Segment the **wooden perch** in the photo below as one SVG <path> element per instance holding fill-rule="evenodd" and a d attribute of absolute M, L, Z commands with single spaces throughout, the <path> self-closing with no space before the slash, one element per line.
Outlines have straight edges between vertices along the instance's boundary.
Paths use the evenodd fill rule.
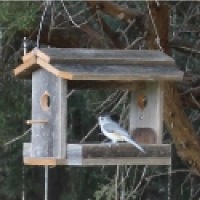
<path fill-rule="evenodd" d="M 27 120 L 26 123 L 27 125 L 36 124 L 44 124 L 48 123 L 48 120 Z"/>
<path fill-rule="evenodd" d="M 62 159 L 49 157 L 45 157 L 37 158 L 31 157 L 30 152 L 31 144 L 25 142 L 24 149 L 24 163 L 28 165 L 66 165 L 87 166 L 91 166 L 114 165 L 171 165 L 171 145 L 167 144 L 157 145 L 143 145 L 145 153 L 139 152 L 136 148 L 129 144 L 124 143 L 111 145 L 105 144 L 68 144 L 67 147 L 66 159 Z"/>

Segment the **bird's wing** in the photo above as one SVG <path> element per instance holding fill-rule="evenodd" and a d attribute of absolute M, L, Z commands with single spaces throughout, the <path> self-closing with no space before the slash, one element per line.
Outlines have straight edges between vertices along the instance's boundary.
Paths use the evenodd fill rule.
<path fill-rule="evenodd" d="M 144 152 L 144 150 L 141 146 L 131 139 L 131 138 L 127 131 L 118 124 L 117 123 L 113 121 L 110 121 L 108 122 L 103 125 L 103 129 L 110 133 L 114 134 L 122 139 L 123 142 L 123 140 L 125 141 L 132 144 L 134 146 L 139 150 L 142 152 Z"/>
<path fill-rule="evenodd" d="M 139 150 L 144 153 L 145 153 L 144 149 L 138 144 L 136 142 L 129 138 L 125 137 L 124 136 L 125 141 L 131 144 L 137 148 Z"/>
<path fill-rule="evenodd" d="M 103 127 L 107 132 L 118 134 L 118 135 L 123 136 L 130 137 L 127 131 L 118 124 L 115 122 L 110 121 L 110 122 L 104 124 Z"/>

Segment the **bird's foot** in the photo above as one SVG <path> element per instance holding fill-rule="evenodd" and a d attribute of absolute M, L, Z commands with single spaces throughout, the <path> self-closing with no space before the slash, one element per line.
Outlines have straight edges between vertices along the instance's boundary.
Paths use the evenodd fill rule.
<path fill-rule="evenodd" d="M 113 141 L 110 143 L 110 147 L 113 143 L 114 144 L 117 146 L 120 144 L 115 141 Z"/>
<path fill-rule="evenodd" d="M 111 148 L 113 143 L 111 142 L 106 143 L 108 144 L 109 148 Z"/>
<path fill-rule="evenodd" d="M 110 149 L 112 146 L 113 142 L 109 142 L 105 143 L 109 146 Z"/>
<path fill-rule="evenodd" d="M 109 143 L 111 142 L 107 139 L 105 139 L 100 143 L 108 143 L 109 141 Z"/>

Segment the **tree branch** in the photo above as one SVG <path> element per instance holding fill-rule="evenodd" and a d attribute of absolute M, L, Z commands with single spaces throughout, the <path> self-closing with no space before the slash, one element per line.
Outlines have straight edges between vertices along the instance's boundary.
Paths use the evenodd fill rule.
<path fill-rule="evenodd" d="M 130 23 L 131 23 L 133 19 L 141 19 L 144 15 L 145 14 L 137 10 L 124 7 L 115 3 L 106 1 L 87 1 L 88 5 L 89 5 L 94 8 L 99 9 L 106 14 L 110 15 L 111 16 L 127 22 Z"/>
<path fill-rule="evenodd" d="M 200 52 L 200 47 L 198 46 L 195 47 L 194 42 L 193 44 L 188 41 L 185 40 L 179 37 L 175 37 L 177 38 L 173 38 L 169 43 L 170 47 L 182 53 L 191 54 L 198 54 L 199 56 Z"/>
<path fill-rule="evenodd" d="M 200 158 L 199 154 L 200 150 L 200 138 L 195 132 L 191 123 L 185 113 L 177 89 L 174 84 L 167 83 L 165 86 L 165 92 L 164 117 L 165 123 L 168 129 L 175 144 L 176 148 L 178 154 L 184 162 L 188 163 L 196 174 L 200 175 Z M 165 22 L 170 22 L 165 18 L 167 17 L 169 18 L 168 10 L 165 4 L 161 1 L 158 9 L 157 5 L 153 2 L 150 2 L 150 6 L 151 12 L 153 16 L 155 24 L 158 30 L 159 35 L 162 46 L 165 52 L 169 54 L 168 41 L 167 42 L 168 34 L 168 30 L 167 28 L 169 23 L 164 23 L 163 18 Z M 149 37 L 147 42 L 149 49 L 158 49 L 155 43 L 156 34 L 151 31 L 152 27 L 150 27 L 151 37 Z M 163 22 L 165 27 L 166 28 L 162 27 Z"/>

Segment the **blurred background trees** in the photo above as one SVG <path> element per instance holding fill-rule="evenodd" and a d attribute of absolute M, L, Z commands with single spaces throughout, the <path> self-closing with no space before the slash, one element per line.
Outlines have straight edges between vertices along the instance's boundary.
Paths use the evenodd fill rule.
<path fill-rule="evenodd" d="M 200 70 L 199 66 L 200 46 L 199 38 L 200 30 L 200 4 L 195 1 L 174 1 L 164 2 L 154 1 L 150 2 L 142 1 L 119 1 L 115 2 L 109 1 L 64 1 L 36 1 L 14 2 L 4 1 L 0 2 L 0 18 L 1 30 L 3 34 L 1 52 L 0 79 L 0 90 L 1 94 L 0 103 L 0 143 L 1 147 L 0 156 L 0 199 L 15 200 L 23 199 L 23 191 L 27 200 L 44 199 L 44 168 L 23 166 L 22 157 L 22 143 L 30 139 L 29 127 L 24 124 L 25 120 L 30 118 L 31 106 L 31 82 L 18 80 L 13 76 L 12 71 L 22 61 L 24 36 L 26 38 L 28 51 L 37 46 L 45 46 L 61 48 L 134 49 L 158 49 L 171 55 L 176 61 L 181 70 L 185 71 L 184 81 L 178 85 L 178 90 L 184 110 L 192 124 L 195 131 L 183 138 L 199 143 L 200 115 L 199 111 L 200 105 Z M 168 142 L 175 143 L 172 156 L 173 164 L 171 171 L 171 176 L 168 176 L 168 168 L 164 167 L 134 166 L 124 166 L 93 168 L 75 168 L 62 166 L 49 169 L 49 199 L 67 200 L 112 199 L 119 200 L 146 199 L 178 199 L 189 200 L 196 199 L 200 196 L 199 159 L 199 149 L 189 147 L 185 150 L 178 145 L 178 140 L 183 139 L 181 134 L 176 141 L 173 134 L 170 135 L 166 129 L 164 139 Z M 70 141 L 77 140 L 82 142 L 103 140 L 96 125 L 95 115 L 104 111 L 121 114 L 121 122 L 126 124 L 128 94 L 126 95 L 121 91 L 91 91 L 72 91 L 69 97 L 69 123 Z M 196 155 L 197 159 L 189 159 L 189 155 Z M 168 186 L 172 189 L 169 194 Z"/>

